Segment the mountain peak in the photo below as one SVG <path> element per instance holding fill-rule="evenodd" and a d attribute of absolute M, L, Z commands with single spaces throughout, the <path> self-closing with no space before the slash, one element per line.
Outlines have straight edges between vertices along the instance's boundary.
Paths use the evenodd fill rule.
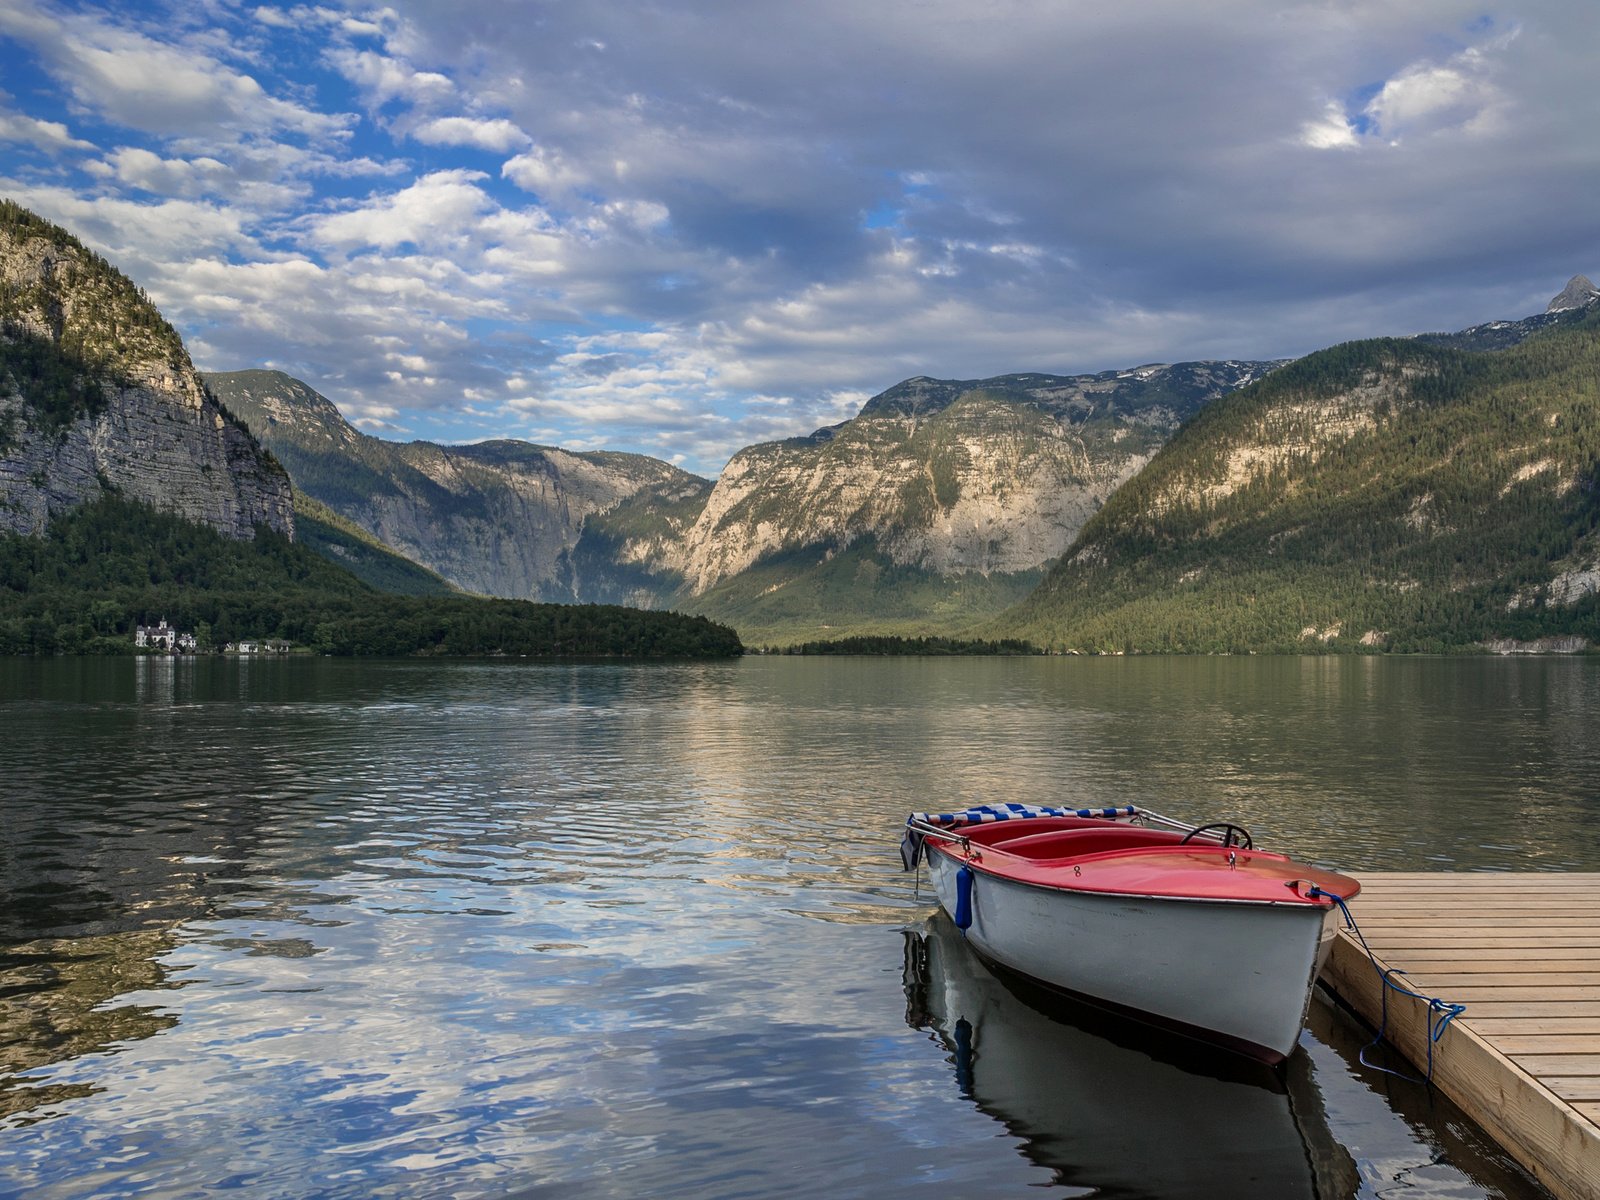
<path fill-rule="evenodd" d="M 1586 277 L 1580 274 L 1572 277 L 1563 291 L 1552 299 L 1545 312 L 1584 308 L 1600 299 L 1600 290 Z"/>
<path fill-rule="evenodd" d="M 292 495 L 287 474 L 208 394 L 179 335 L 134 282 L 65 230 L 9 200 L 0 203 L 0 531 L 40 536 L 56 517 L 111 492 L 211 527 L 234 539 L 249 540 L 261 524 L 293 536 Z"/>

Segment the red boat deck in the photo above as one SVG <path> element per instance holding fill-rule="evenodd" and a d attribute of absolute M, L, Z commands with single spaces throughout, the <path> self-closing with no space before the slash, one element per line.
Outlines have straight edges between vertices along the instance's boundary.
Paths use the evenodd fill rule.
<path fill-rule="evenodd" d="M 1434 1083 L 1562 1200 L 1600 1200 L 1600 917 L 1600 874 L 1518 874 L 1363 873 L 1361 896 L 1350 905 L 1382 967 L 1403 970 L 1407 985 L 1419 992 L 1467 1005 L 1434 1046 Z M 1382 986 L 1359 944 L 1346 932 L 1336 941 L 1322 980 L 1375 1026 L 1379 1019 Z M 1414 1064 L 1426 1063 L 1427 1012 L 1422 1002 L 1390 991 L 1388 1037 Z"/>
<path fill-rule="evenodd" d="M 1355 880 L 1274 854 L 1199 841 L 1184 844 L 1181 833 L 1097 822 L 1049 818 L 994 824 L 962 831 L 974 848 L 973 867 L 1027 884 L 1079 892 L 1331 907 L 1332 901 L 1311 894 L 1313 884 L 1338 895 L 1351 896 L 1360 888 Z M 960 859 L 964 854 L 954 843 L 935 843 L 937 849 Z M 1036 829 L 1045 824 L 1043 831 L 1016 836 L 1018 829 Z"/>

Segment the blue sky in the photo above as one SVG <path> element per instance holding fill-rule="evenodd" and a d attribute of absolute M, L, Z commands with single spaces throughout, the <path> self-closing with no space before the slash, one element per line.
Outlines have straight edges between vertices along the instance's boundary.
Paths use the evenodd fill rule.
<path fill-rule="evenodd" d="M 1573 272 L 1600 273 L 1599 21 L 1587 2 L 1515 0 L 1500 8 L 1442 1 L 1130 0 L 1122 5 L 1008 0 L 590 1 L 422 0 L 379 7 L 153 0 L 123 5 L 0 0 L 0 190 L 72 230 L 149 290 L 207 371 L 272 366 L 304 379 L 378 436 L 465 442 L 504 435 L 575 448 L 637 450 L 713 475 L 738 447 L 835 423 L 902 377 L 1103 370 L 1159 360 L 1290 356 L 1353 337 L 1451 328 L 1539 310 Z"/>

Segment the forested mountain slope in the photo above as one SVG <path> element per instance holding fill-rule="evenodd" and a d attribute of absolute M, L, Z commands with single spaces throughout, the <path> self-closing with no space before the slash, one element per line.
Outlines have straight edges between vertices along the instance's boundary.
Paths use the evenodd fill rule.
<path fill-rule="evenodd" d="M 1309 647 L 1435 650 L 1506 639 L 1596 638 L 1600 610 L 1600 308 L 1589 306 L 1513 347 L 1493 353 L 1463 351 L 1415 339 L 1354 342 L 1313 354 L 1203 409 L 1143 470 L 1112 497 L 1034 594 L 995 623 L 990 632 L 1085 651 L 1290 651 Z"/>
<path fill-rule="evenodd" d="M 176 331 L 133 283 L 68 233 L 10 202 L 0 202 L 0 653 L 132 653 L 135 627 L 165 617 L 206 649 L 243 639 L 272 638 L 328 654 L 416 654 L 724 656 L 741 652 L 737 635 L 702 618 L 598 606 L 544 605 L 453 595 L 445 582 L 394 555 L 328 510 L 303 505 L 310 546 L 295 543 L 289 474 L 206 387 Z"/>

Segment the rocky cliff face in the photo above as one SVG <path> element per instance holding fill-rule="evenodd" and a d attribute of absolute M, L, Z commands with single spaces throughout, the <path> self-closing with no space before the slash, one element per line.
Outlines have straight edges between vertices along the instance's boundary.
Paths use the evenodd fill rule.
<path fill-rule="evenodd" d="M 292 498 L 287 474 L 207 392 L 177 334 L 132 283 L 60 229 L 9 203 L 0 204 L 0 530 L 39 535 L 54 515 L 112 492 L 208 525 L 234 538 L 249 539 L 258 525 L 293 534 Z"/>
<path fill-rule="evenodd" d="M 613 568 L 613 560 L 647 553 L 623 543 L 612 557 L 572 555 L 587 520 L 632 499 L 636 506 L 692 504 L 710 491 L 710 483 L 656 459 L 621 453 L 577 453 L 510 440 L 449 447 L 426 442 L 392 443 L 363 434 L 347 424 L 334 405 L 305 384 L 277 371 L 245 371 L 207 376 L 208 384 L 287 466 L 299 488 L 380 538 L 383 542 L 467 590 L 490 595 L 545 600 L 623 599 L 648 606 L 657 594 L 677 586 L 673 577 L 660 588 L 635 584 L 633 567 Z"/>
<path fill-rule="evenodd" d="M 766 558 L 807 546 L 845 547 L 869 537 L 891 564 L 937 575 L 1016 573 L 1040 569 L 1060 554 L 1109 495 L 1142 467 L 1180 424 L 1206 402 L 1267 373 L 1275 362 L 1219 362 L 1149 366 L 1088 376 L 1013 375 L 974 381 L 911 379 L 871 400 L 856 419 L 800 439 L 751 447 L 732 458 L 686 541 L 679 566 L 692 593 L 703 593 Z"/>

